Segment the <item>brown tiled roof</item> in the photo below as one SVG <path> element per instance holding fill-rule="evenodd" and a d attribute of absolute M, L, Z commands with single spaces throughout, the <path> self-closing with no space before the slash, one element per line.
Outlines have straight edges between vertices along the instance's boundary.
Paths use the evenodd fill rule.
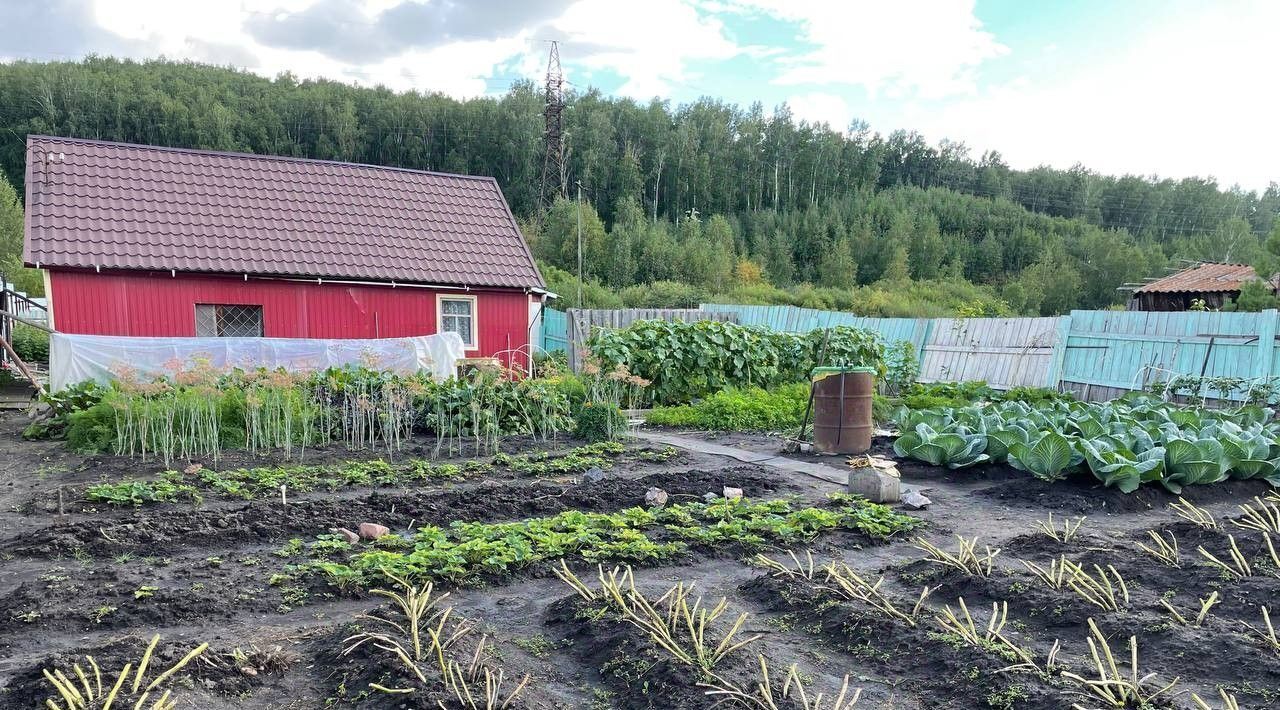
<path fill-rule="evenodd" d="M 544 283 L 498 185 L 493 179 L 316 160 L 169 148 L 29 135 L 26 189 L 27 238 L 24 261 L 48 267 L 148 269 L 443 284 L 479 287 L 544 287 Z"/>
<path fill-rule="evenodd" d="M 1136 289 L 1136 293 L 1175 292 L 1206 292 L 1239 291 L 1243 283 L 1258 279 L 1254 267 L 1240 264 L 1205 263 L 1170 275 Z"/>

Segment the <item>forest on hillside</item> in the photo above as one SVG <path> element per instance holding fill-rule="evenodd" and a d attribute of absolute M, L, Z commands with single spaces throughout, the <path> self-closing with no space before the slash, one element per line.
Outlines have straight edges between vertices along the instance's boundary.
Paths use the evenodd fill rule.
<path fill-rule="evenodd" d="M 36 133 L 174 146 L 297 156 L 496 176 L 519 218 L 553 289 L 577 302 L 577 224 L 583 225 L 583 301 L 590 306 L 674 306 L 719 299 L 750 303 L 791 303 L 878 315 L 1058 313 L 1074 307 L 1098 308 L 1124 302 L 1121 284 L 1161 274 L 1187 259 L 1252 263 L 1270 269 L 1269 234 L 1280 252 L 1280 185 L 1260 193 L 1219 186 L 1213 179 L 1099 175 L 1084 168 L 1013 170 L 994 151 L 976 157 L 960 142 L 927 143 L 919 134 L 900 131 L 881 136 L 859 123 L 844 128 L 795 120 L 786 107 L 738 106 L 707 97 L 686 106 L 609 97 L 593 89 L 569 95 L 565 112 L 568 185 L 581 185 L 582 202 L 563 200 L 537 219 L 542 161 L 542 92 L 529 82 L 516 83 L 502 96 L 460 100 L 437 94 L 402 93 L 284 75 L 271 79 L 236 70 L 186 63 L 91 58 L 81 62 L 0 63 L 0 173 L 21 195 L 25 135 Z M 14 271 L 13 234 L 0 234 L 0 266 Z"/>

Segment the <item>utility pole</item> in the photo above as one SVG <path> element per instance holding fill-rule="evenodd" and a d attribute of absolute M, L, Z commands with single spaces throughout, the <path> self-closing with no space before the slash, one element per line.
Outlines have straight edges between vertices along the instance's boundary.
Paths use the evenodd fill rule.
<path fill-rule="evenodd" d="M 563 88 L 564 81 L 557 41 L 551 40 L 545 81 L 544 130 L 544 162 L 541 179 L 539 201 L 539 221 L 558 197 L 567 197 L 566 170 L 565 164 L 563 122 L 564 101 Z"/>
<path fill-rule="evenodd" d="M 576 204 L 577 220 L 577 273 L 578 277 L 577 292 L 577 306 L 580 310 L 583 306 L 582 294 L 583 290 L 583 243 L 581 209 L 581 196 L 582 186 L 581 181 L 577 181 L 577 200 Z"/>

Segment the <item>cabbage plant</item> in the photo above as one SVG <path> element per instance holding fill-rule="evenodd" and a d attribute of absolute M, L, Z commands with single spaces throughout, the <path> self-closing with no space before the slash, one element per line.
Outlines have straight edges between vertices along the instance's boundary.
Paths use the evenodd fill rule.
<path fill-rule="evenodd" d="M 913 458 L 938 466 L 946 466 L 953 469 L 970 466 L 987 461 L 988 457 L 984 452 L 988 444 L 986 435 L 963 432 L 951 432 L 939 433 L 927 424 L 921 423 L 916 426 L 914 431 L 902 435 L 894 443 L 894 449 L 898 456 Z"/>
<path fill-rule="evenodd" d="M 1068 438 L 1055 431 L 1045 431 L 1033 436 L 1033 440 L 1027 443 L 1015 442 L 1009 447 L 1008 463 L 1015 468 L 1028 472 L 1042 480 L 1052 482 L 1065 479 L 1067 470 L 1077 465 L 1083 460 L 1083 456 L 1076 451 Z"/>
<path fill-rule="evenodd" d="M 1160 481 L 1164 473 L 1165 451 L 1163 447 L 1155 447 L 1136 453 L 1122 446 L 1118 446 L 1108 441 L 1095 441 L 1081 440 L 1078 444 L 1091 473 L 1106 486 L 1113 486 L 1125 493 L 1135 492 L 1143 483 Z"/>
<path fill-rule="evenodd" d="M 1215 483 L 1226 479 L 1230 463 L 1224 454 L 1223 444 L 1214 439 L 1194 439 L 1174 438 L 1165 443 L 1165 461 L 1166 475 L 1160 479 L 1167 489 L 1176 494 L 1181 493 L 1183 486 Z"/>

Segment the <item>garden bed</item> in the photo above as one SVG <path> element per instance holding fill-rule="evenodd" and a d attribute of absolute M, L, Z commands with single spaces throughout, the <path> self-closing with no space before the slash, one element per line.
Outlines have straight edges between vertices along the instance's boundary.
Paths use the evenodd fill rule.
<path fill-rule="evenodd" d="M 434 583 L 433 597 L 473 625 L 463 655 L 484 635 L 486 670 L 503 675 L 503 697 L 529 676 L 510 708 L 709 708 L 708 690 L 728 684 L 750 695 L 764 656 L 779 707 L 802 707 L 780 693 L 791 663 L 808 692 L 837 693 L 845 677 L 864 692 L 857 708 L 1055 708 L 1104 706 L 1072 673 L 1090 678 L 1089 619 L 1094 621 L 1127 671 L 1129 635 L 1136 636 L 1148 693 L 1180 676 L 1176 689 L 1156 697 L 1152 707 L 1193 708 L 1190 692 L 1219 709 L 1221 686 L 1246 709 L 1280 704 L 1280 650 L 1266 646 L 1261 605 L 1280 606 L 1280 585 L 1261 531 L 1239 527 L 1243 505 L 1268 492 L 1259 481 L 1230 481 L 1186 488 L 1182 494 L 1216 522 L 1209 530 L 1169 509 L 1179 498 L 1156 486 L 1125 495 L 1081 474 L 1048 484 L 1001 463 L 954 470 L 900 459 L 904 482 L 924 487 L 934 506 L 908 514 L 927 524 L 917 528 L 837 495 L 837 487 L 809 477 L 689 451 L 672 455 L 637 441 L 596 455 L 580 450 L 587 442 L 507 437 L 500 444 L 507 457 L 457 455 L 432 460 L 430 441 L 409 442 L 386 467 L 367 468 L 380 456 L 333 446 L 307 454 L 283 503 L 260 474 L 245 478 L 232 471 L 297 467 L 296 459 L 227 452 L 203 469 L 226 475 L 205 480 L 196 471 L 173 479 L 200 494 L 134 500 L 89 499 L 94 484 L 163 481 L 165 465 L 106 455 L 78 456 L 56 442 L 22 441 L 22 416 L 0 417 L 0 593 L 0 707 L 39 707 L 52 691 L 40 671 L 95 659 L 105 673 L 138 660 L 155 633 L 157 669 L 172 665 L 203 642 L 210 646 L 167 682 L 183 708 L 414 707 L 465 707 L 431 676 L 410 695 L 390 695 L 369 686 L 406 687 L 419 682 L 372 645 L 344 654 L 352 634 L 378 627 L 361 614 L 395 617 L 395 605 L 369 591 L 394 586 L 374 568 L 349 584 L 312 566 L 317 560 L 355 569 L 364 558 L 418 573 L 400 554 L 436 564 L 456 552 L 462 566 L 412 581 Z M 553 572 L 564 569 L 593 588 L 599 586 L 597 562 L 605 569 L 631 566 L 636 591 L 661 610 L 661 597 L 681 581 L 710 608 L 726 603 L 709 636 L 717 641 L 745 613 L 734 638 L 750 641 L 705 670 L 681 661 L 618 611 L 587 600 Z M 1055 641 L 1062 641 L 1055 667 L 1041 672 L 1006 670 L 1020 661 L 996 643 L 974 646 L 935 620 L 963 597 L 981 635 L 995 603 L 1009 603 L 1004 634 L 1043 668 Z M 1052 589 L 1021 561 L 1043 567 L 1064 558 L 1091 573 L 1112 566 L 1125 581 L 1130 599 L 1106 610 L 1069 589 Z M 820 568 L 831 561 L 874 581 L 897 608 L 910 614 L 923 585 L 934 588 L 911 623 L 837 590 Z M 984 576 L 932 562 L 913 542 L 917 536 L 954 553 L 958 535 L 1001 550 Z M 385 524 L 394 538 L 343 545 L 330 529 Z M 1179 541 L 1179 567 L 1168 566 L 1137 546 L 1152 543 L 1148 531 Z M 777 454 L 780 441 L 764 434 L 715 436 L 717 443 Z M 574 531 L 562 569 L 545 547 L 555 539 L 524 539 L 541 531 Z M 1056 529 L 1069 517 L 1088 516 L 1070 541 L 1057 541 L 1038 529 L 1052 511 Z M 793 568 L 813 553 L 813 581 L 759 565 L 757 553 Z M 1209 563 L 1200 547 L 1230 566 L 1232 537 L 1250 567 L 1246 575 Z M 457 466 L 457 475 L 400 475 L 414 467 Z M 653 487 L 668 494 L 659 513 L 645 505 Z M 1219 598 L 1198 626 L 1199 601 L 1216 592 Z M 742 488 L 742 504 L 703 498 Z M 843 457 L 796 456 L 842 470 Z M 351 461 L 374 472 L 369 478 L 342 474 Z M 670 554 L 628 557 L 653 546 Z M 893 457 L 888 441 L 878 441 L 875 451 Z"/>

